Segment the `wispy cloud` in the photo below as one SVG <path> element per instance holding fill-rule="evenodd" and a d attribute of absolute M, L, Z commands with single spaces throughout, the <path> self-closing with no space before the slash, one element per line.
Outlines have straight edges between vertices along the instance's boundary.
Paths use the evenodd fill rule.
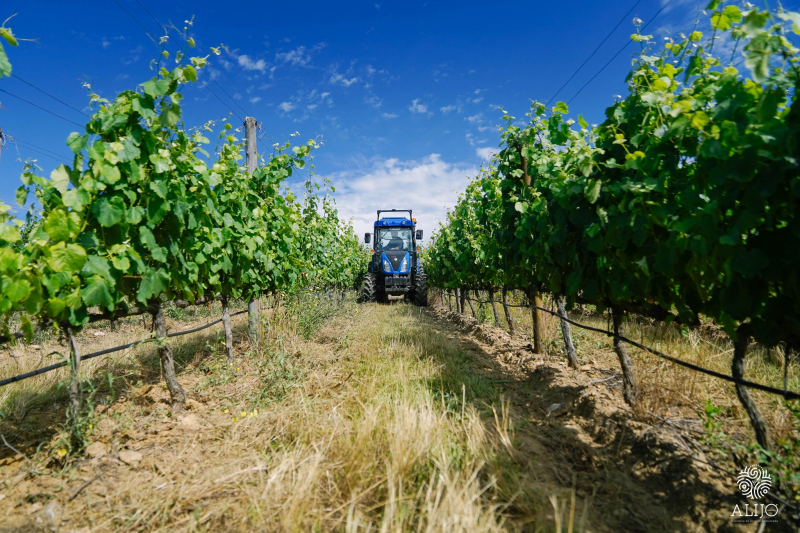
<path fill-rule="evenodd" d="M 372 96 L 368 98 L 365 98 L 365 102 L 371 106 L 377 109 L 381 107 L 383 103 L 381 99 L 376 96 Z"/>
<path fill-rule="evenodd" d="M 308 54 L 305 46 L 299 46 L 298 48 L 284 53 L 276 53 L 276 61 L 284 63 L 288 63 L 294 66 L 306 66 L 311 60 L 310 54 Z"/>
<path fill-rule="evenodd" d="M 252 104 L 254 104 L 260 101 L 261 101 L 261 97 L 253 97 L 249 99 L 249 102 Z"/>
<path fill-rule="evenodd" d="M 334 72 L 329 79 L 329 83 L 334 84 L 338 84 L 343 86 L 348 87 L 359 81 L 359 77 L 355 77 L 348 79 L 343 75 L 337 72 Z"/>
<path fill-rule="evenodd" d="M 441 106 L 440 110 L 443 114 L 447 114 L 458 109 L 459 108 L 455 105 L 450 105 L 442 107 Z"/>
<path fill-rule="evenodd" d="M 398 117 L 398 115 L 393 113 L 383 113 L 381 116 L 386 119 L 393 119 Z"/>
<path fill-rule="evenodd" d="M 322 42 L 317 44 L 310 48 L 303 46 L 299 46 L 295 49 L 285 52 L 276 53 L 276 62 L 301 67 L 308 67 L 312 61 L 311 53 L 322 49 L 326 47 L 327 43 Z"/>
<path fill-rule="evenodd" d="M 412 105 L 408 108 L 411 112 L 416 113 L 427 113 L 428 110 L 427 105 L 421 104 L 419 99 L 415 99 L 412 101 Z"/>
<path fill-rule="evenodd" d="M 242 55 L 238 57 L 238 62 L 240 66 L 246 70 L 251 71 L 258 71 L 262 73 L 266 72 L 267 65 L 265 61 L 261 59 L 254 61 L 247 55 Z"/>
<path fill-rule="evenodd" d="M 286 101 L 288 102 L 283 102 L 277 106 L 278 108 L 279 109 L 286 113 L 287 113 L 295 109 L 295 105 L 290 102 Z"/>

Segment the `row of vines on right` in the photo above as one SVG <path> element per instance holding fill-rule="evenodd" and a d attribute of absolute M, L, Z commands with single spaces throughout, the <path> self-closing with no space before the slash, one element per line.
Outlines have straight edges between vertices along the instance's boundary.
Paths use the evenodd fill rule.
<path fill-rule="evenodd" d="M 506 114 L 499 152 L 468 186 L 425 252 L 426 270 L 433 288 L 524 288 L 535 305 L 547 292 L 565 313 L 579 303 L 610 312 L 615 332 L 620 332 L 626 313 L 646 316 L 687 330 L 709 322 L 718 325 L 733 341 L 732 376 L 744 379 L 747 348 L 752 340 L 766 347 L 781 346 L 787 354 L 800 349 L 800 177 L 799 172 L 800 112 L 796 91 L 800 78 L 798 51 L 788 36 L 800 33 L 800 14 L 728 5 L 715 0 L 708 5 L 708 19 L 697 24 L 708 29 L 656 43 L 651 35 L 632 34 L 642 48 L 627 77 L 628 94 L 613 101 L 602 124 L 591 126 L 579 115 L 575 121 L 562 101 L 551 107 L 534 101 L 527 125 Z M 768 426 L 745 386 L 736 385 L 736 394 L 746 410 L 758 442 L 764 450 L 776 449 Z M 634 369 L 622 358 L 626 401 L 635 403 L 637 396 Z"/>

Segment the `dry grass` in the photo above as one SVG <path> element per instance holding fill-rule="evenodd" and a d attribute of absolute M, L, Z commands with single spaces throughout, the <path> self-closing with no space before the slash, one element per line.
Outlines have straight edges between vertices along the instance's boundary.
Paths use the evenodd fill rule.
<path fill-rule="evenodd" d="M 349 303 L 339 308 L 340 316 L 326 322 L 309 342 L 298 335 L 299 316 L 288 306 L 265 313 L 268 342 L 257 348 L 239 342 L 237 369 L 227 367 L 216 350 L 196 359 L 179 378 L 195 400 L 188 416 L 168 411 L 163 387 L 149 385 L 130 367 L 118 367 L 130 375 L 130 389 L 103 411 L 94 440 L 108 446 L 105 456 L 78 462 L 46 476 L 15 478 L 14 497 L 0 501 L 0 514 L 21 515 L 37 511 L 30 494 L 52 493 L 64 508 L 69 527 L 94 531 L 164 530 L 305 531 L 500 531 L 509 528 L 505 511 L 521 492 L 516 473 L 514 433 L 507 411 L 489 380 L 471 371 L 468 356 L 449 338 L 430 329 L 421 310 L 407 305 L 357 306 Z M 538 499 L 528 496 L 514 511 L 533 518 L 547 494 Z M 26 389 L 30 394 L 47 393 L 58 378 L 48 377 Z M 144 458 L 132 467 L 120 462 L 121 451 L 138 450 Z M 8 487 L 12 466 L 0 470 Z"/>

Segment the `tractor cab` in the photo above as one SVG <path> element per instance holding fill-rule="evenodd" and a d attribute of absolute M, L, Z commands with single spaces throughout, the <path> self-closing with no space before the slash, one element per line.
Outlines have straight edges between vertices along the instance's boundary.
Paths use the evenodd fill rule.
<path fill-rule="evenodd" d="M 389 296 L 401 296 L 421 306 L 422 297 L 427 304 L 427 281 L 419 257 L 417 243 L 423 236 L 422 230 L 416 230 L 416 220 L 412 216 L 412 210 L 378 210 L 373 233 L 365 233 L 365 243 L 374 242 L 371 260 L 367 268 L 367 273 L 362 291 L 362 301 L 387 301 Z M 408 217 L 396 216 L 397 212 L 408 213 Z M 391 213 L 391 216 L 381 216 L 382 214 Z"/>

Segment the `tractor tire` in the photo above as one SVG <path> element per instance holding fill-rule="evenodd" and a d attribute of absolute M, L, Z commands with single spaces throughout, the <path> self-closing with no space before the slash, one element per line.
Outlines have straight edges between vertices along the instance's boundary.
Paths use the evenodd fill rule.
<path fill-rule="evenodd" d="M 376 286 L 376 275 L 373 273 L 367 273 L 365 277 L 362 285 L 360 301 L 363 303 L 374 303 L 377 301 Z"/>
<path fill-rule="evenodd" d="M 413 303 L 418 306 L 423 307 L 428 307 L 428 296 L 427 275 L 422 269 L 416 276 L 413 291 Z"/>

